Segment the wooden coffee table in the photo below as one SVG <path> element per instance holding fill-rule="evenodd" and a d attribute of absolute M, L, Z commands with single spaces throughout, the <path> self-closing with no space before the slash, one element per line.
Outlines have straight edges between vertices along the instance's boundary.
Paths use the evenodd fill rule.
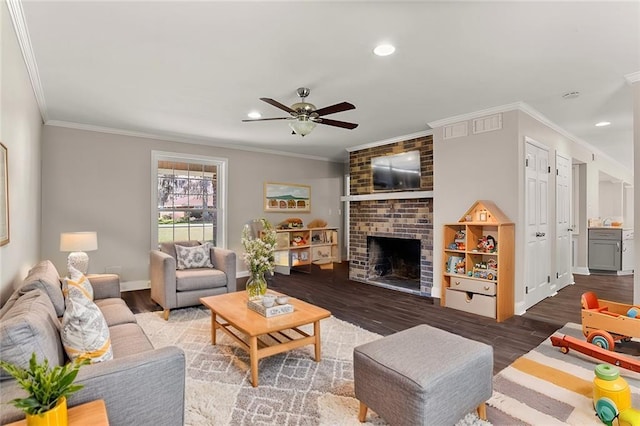
<path fill-rule="evenodd" d="M 313 305 L 294 298 L 289 298 L 289 304 L 294 305 L 294 312 L 267 318 L 247 307 L 248 296 L 244 290 L 215 296 L 200 298 L 201 303 L 210 309 L 212 314 L 211 319 L 212 326 L 211 333 L 212 344 L 216 345 L 216 332 L 219 328 L 237 342 L 250 356 L 251 380 L 253 387 L 258 387 L 258 363 L 259 359 L 311 344 L 315 346 L 315 361 L 319 362 L 321 358 L 320 320 L 331 316 L 330 311 Z M 298 327 L 313 323 L 313 334 L 309 334 Z M 239 335 L 236 330 L 244 335 Z M 283 332 L 288 330 L 287 335 Z"/>

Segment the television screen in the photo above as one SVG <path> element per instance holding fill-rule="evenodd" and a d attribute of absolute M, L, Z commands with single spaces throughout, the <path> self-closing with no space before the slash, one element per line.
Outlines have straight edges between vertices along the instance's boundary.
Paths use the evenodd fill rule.
<path fill-rule="evenodd" d="M 417 150 L 398 154 L 379 157 L 374 157 L 371 161 L 373 184 L 375 191 L 396 191 L 420 189 L 420 152 Z"/>

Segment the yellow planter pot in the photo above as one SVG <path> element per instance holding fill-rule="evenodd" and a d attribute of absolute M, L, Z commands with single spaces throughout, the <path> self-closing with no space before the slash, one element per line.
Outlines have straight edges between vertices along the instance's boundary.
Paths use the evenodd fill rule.
<path fill-rule="evenodd" d="M 65 397 L 61 397 L 54 408 L 44 413 L 32 415 L 26 414 L 26 420 L 27 426 L 68 426 L 68 417 L 67 402 Z"/>

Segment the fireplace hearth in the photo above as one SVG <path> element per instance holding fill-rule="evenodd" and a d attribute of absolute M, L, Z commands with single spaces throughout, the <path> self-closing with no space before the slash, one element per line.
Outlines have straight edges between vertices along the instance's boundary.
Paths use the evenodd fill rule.
<path fill-rule="evenodd" d="M 368 265 L 367 281 L 374 284 L 378 284 L 400 290 L 411 292 L 420 293 L 421 266 L 420 262 L 421 248 L 420 240 L 416 239 L 396 238 L 368 236 L 367 241 Z"/>

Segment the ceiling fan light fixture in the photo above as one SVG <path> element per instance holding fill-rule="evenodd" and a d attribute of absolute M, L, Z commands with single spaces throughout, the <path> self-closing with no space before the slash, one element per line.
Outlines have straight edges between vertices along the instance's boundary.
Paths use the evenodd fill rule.
<path fill-rule="evenodd" d="M 316 126 L 316 122 L 300 117 L 302 118 L 293 121 L 289 123 L 290 128 L 297 134 L 303 137 L 310 133 Z"/>
<path fill-rule="evenodd" d="M 258 119 L 262 117 L 261 113 L 256 111 L 252 111 L 248 113 L 247 116 L 252 119 Z"/>

